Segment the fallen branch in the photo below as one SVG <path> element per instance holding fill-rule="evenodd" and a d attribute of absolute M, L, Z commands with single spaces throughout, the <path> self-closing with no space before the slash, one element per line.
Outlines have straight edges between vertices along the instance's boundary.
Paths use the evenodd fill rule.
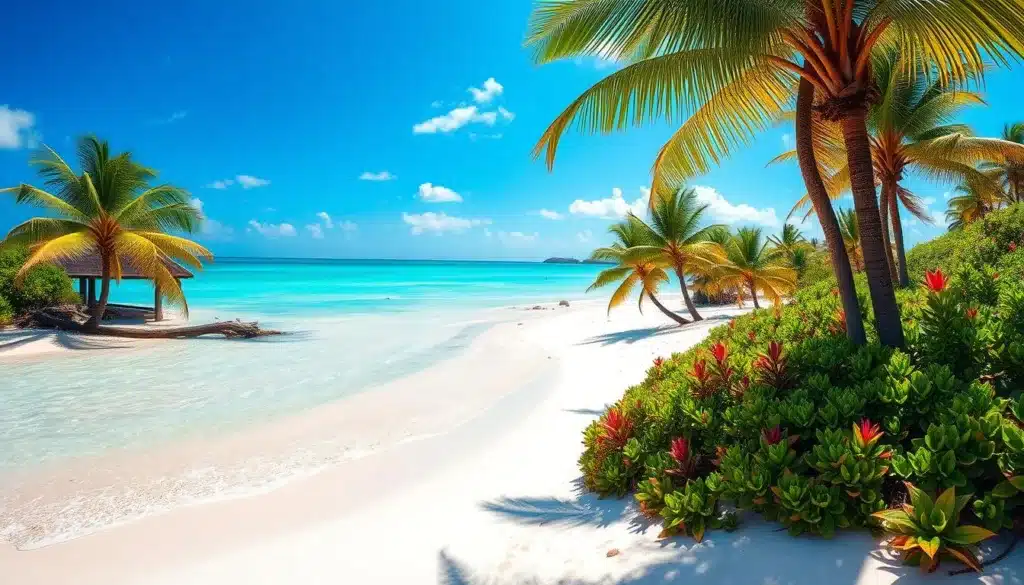
<path fill-rule="evenodd" d="M 242 338 L 247 339 L 271 335 L 280 335 L 280 331 L 261 329 L 257 322 L 224 321 L 201 325 L 178 327 L 135 327 L 99 326 L 91 327 L 75 320 L 58 317 L 40 310 L 32 315 L 31 322 L 43 327 L 53 327 L 63 330 L 92 335 L 140 339 L 171 339 L 194 338 L 206 335 L 222 335 L 226 338 Z"/>

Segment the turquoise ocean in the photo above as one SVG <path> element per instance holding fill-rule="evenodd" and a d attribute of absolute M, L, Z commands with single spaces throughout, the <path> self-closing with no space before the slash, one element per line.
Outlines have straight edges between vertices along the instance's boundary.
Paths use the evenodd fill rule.
<path fill-rule="evenodd" d="M 62 355 L 1 363 L 3 386 L 0 390 L 0 475 L 73 458 L 97 456 L 111 449 L 143 448 L 185 437 L 204 437 L 313 408 L 429 366 L 457 352 L 493 323 L 516 318 L 516 312 L 533 304 L 581 299 L 600 266 L 511 262 L 248 259 L 221 259 L 184 284 L 193 323 L 222 319 L 258 320 L 265 326 L 286 331 L 289 335 L 252 341 L 209 339 L 164 342 L 143 351 L 113 352 L 92 349 L 89 339 L 71 338 L 66 342 L 77 350 Z M 147 282 L 124 282 L 112 292 L 112 302 L 152 304 L 152 290 Z"/>

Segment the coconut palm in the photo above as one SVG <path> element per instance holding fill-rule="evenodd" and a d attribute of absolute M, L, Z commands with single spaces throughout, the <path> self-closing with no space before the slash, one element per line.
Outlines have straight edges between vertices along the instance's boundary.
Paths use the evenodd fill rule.
<path fill-rule="evenodd" d="M 597 249 L 591 254 L 591 259 L 615 262 L 618 266 L 602 270 L 586 292 L 618 282 L 619 285 L 609 301 L 608 312 L 628 299 L 637 285 L 641 286 L 638 305 L 641 309 L 645 296 L 664 314 L 679 324 L 686 324 L 690 322 L 666 308 L 656 297 L 660 285 L 670 279 L 664 268 L 671 266 L 660 251 L 640 246 L 645 243 L 650 229 L 634 216 L 630 216 L 625 220 L 610 226 L 609 231 L 615 235 L 616 241 L 610 246 Z"/>
<path fill-rule="evenodd" d="M 751 293 L 755 309 L 760 308 L 757 296 L 759 292 L 772 300 L 776 304 L 780 304 L 782 296 L 795 290 L 797 276 L 782 250 L 774 246 L 765 238 L 760 228 L 743 227 L 739 229 L 725 246 L 726 255 L 728 262 L 713 273 L 718 287 L 735 287 L 741 300 L 747 290 Z"/>
<path fill-rule="evenodd" d="M 957 230 L 974 221 L 981 219 L 996 206 L 997 202 L 987 190 L 983 191 L 968 185 L 961 185 L 956 188 L 954 192 L 959 194 L 949 198 L 946 217 L 950 230 Z"/>
<path fill-rule="evenodd" d="M 901 183 L 906 174 L 912 173 L 928 179 L 954 184 L 965 183 L 982 192 L 990 192 L 995 198 L 1000 188 L 998 184 L 978 171 L 977 164 L 989 161 L 1024 161 L 1024 145 L 998 139 L 975 137 L 968 126 L 951 123 L 966 106 L 984 104 L 979 94 L 950 86 L 939 79 L 930 79 L 924 70 L 913 72 L 905 58 L 885 55 L 875 59 L 874 68 L 880 97 L 870 111 L 868 120 L 875 177 L 881 189 L 880 215 L 883 226 L 883 240 L 892 278 L 903 286 L 909 285 L 899 203 L 921 221 L 932 224 L 932 218 L 925 204 Z M 850 173 L 838 126 L 820 121 L 817 130 L 824 135 L 818 143 L 817 155 L 826 167 L 833 169 L 827 182 L 832 197 L 837 198 L 850 186 Z M 893 258 L 888 227 L 891 218 L 897 258 Z M 806 196 L 794 209 L 804 206 L 809 202 Z M 796 156 L 791 152 L 783 155 L 779 159 Z"/>
<path fill-rule="evenodd" d="M 785 223 L 782 230 L 778 235 L 770 236 L 769 241 L 790 259 L 800 250 L 805 250 L 811 246 L 797 226 L 789 223 Z"/>
<path fill-rule="evenodd" d="M 859 271 L 864 269 L 863 251 L 861 247 L 860 240 L 859 225 L 854 210 L 850 209 L 838 209 L 837 216 L 845 248 L 855 270 Z"/>
<path fill-rule="evenodd" d="M 650 224 L 642 223 L 648 228 L 644 238 L 645 246 L 660 253 L 676 274 L 685 304 L 694 321 L 702 320 L 687 290 L 686 280 L 688 276 L 705 273 L 721 262 L 724 252 L 719 244 L 709 240 L 710 234 L 723 226 L 700 226 L 708 204 L 698 204 L 696 192 L 691 189 L 682 189 L 657 198 L 650 211 Z"/>
<path fill-rule="evenodd" d="M 1024 160 L 1004 160 L 1004 161 L 984 163 L 981 168 L 987 174 L 1000 182 L 1006 194 L 1006 198 L 1009 203 L 1017 203 L 1024 202 Z M 1019 122 L 1005 125 L 1002 135 L 1003 140 L 1017 144 L 1024 145 L 1024 122 Z"/>
<path fill-rule="evenodd" d="M 920 0 L 737 0 L 709 2 L 680 2 L 676 0 L 538 0 L 526 43 L 535 49 L 538 62 L 593 56 L 618 59 L 626 65 L 582 94 L 547 129 L 534 151 L 552 165 L 560 137 L 575 120 L 582 130 L 605 133 L 660 118 L 688 118 L 660 151 L 654 166 L 653 193 L 661 194 L 704 172 L 773 123 L 792 100 L 796 81 L 801 80 L 797 96 L 797 139 L 805 183 L 817 172 L 807 128 L 816 92 L 820 94 L 818 111 L 841 125 L 869 273 L 868 281 L 880 339 L 885 345 L 902 346 L 903 336 L 893 286 L 887 271 L 867 129 L 867 106 L 874 97 L 871 55 L 876 48 L 897 48 L 933 64 L 939 78 L 961 80 L 981 68 L 986 56 L 1007 63 L 1007 53 L 1024 54 L 1024 6 L 1022 0 L 930 1 L 925 7 Z M 837 246 L 838 228 L 829 218 L 826 191 L 808 184 L 832 250 Z"/>
<path fill-rule="evenodd" d="M 213 259 L 211 253 L 199 244 L 167 232 L 192 232 L 200 225 L 201 215 L 191 203 L 187 192 L 169 184 L 151 185 L 158 173 L 133 161 L 130 152 L 112 155 L 108 143 L 90 135 L 78 141 L 78 156 L 81 173 L 77 173 L 54 150 L 47 147 L 31 164 L 35 166 L 47 190 L 25 184 L 0 191 L 14 193 L 16 202 L 37 205 L 55 216 L 33 218 L 13 228 L 7 235 L 2 245 L 30 245 L 30 255 L 16 277 L 21 279 L 34 265 L 98 253 L 101 259 L 102 281 L 100 297 L 92 311 L 88 326 L 97 327 L 103 318 L 109 298 L 111 279 L 119 281 L 124 263 L 129 263 L 157 284 L 169 302 L 181 305 L 187 313 L 187 305 L 179 283 L 168 270 L 166 262 L 173 259 L 201 270 L 203 260 Z"/>

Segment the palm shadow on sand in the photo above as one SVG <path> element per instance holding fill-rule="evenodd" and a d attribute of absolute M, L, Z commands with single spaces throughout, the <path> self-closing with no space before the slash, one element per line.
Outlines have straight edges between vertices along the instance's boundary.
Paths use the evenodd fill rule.
<path fill-rule="evenodd" d="M 620 343 L 631 344 L 662 335 L 673 334 L 683 332 L 720 321 L 727 321 L 733 316 L 723 315 L 717 315 L 708 317 L 698 322 L 693 322 L 686 325 L 666 325 L 618 331 L 594 336 L 579 343 L 579 345 L 593 345 L 598 344 L 606 346 Z"/>
<path fill-rule="evenodd" d="M 1017 551 L 980 574 L 947 575 L 950 569 L 958 569 L 961 565 L 945 562 L 936 574 L 924 575 L 915 567 L 906 566 L 879 547 L 879 541 L 866 532 L 854 531 L 840 533 L 833 541 L 809 536 L 794 538 L 778 531 L 778 524 L 768 523 L 755 516 L 747 516 L 736 533 L 712 532 L 699 544 L 687 538 L 655 539 L 656 530 L 647 530 L 657 523 L 640 515 L 632 499 L 601 499 L 583 491 L 577 479 L 578 498 L 570 499 L 547 497 L 504 497 L 481 503 L 482 508 L 507 520 L 545 530 L 563 531 L 566 539 L 574 538 L 572 531 L 579 528 L 607 529 L 610 541 L 622 536 L 621 552 L 613 559 L 605 558 L 605 550 L 582 551 L 588 558 L 579 560 L 588 564 L 608 563 L 609 574 L 597 580 L 581 579 L 572 574 L 529 577 L 496 573 L 476 573 L 447 550 L 440 551 L 441 583 L 448 585 L 509 585 L 513 584 L 558 585 L 651 585 L 704 583 L 714 585 L 729 583 L 757 585 L 944 585 L 1021 583 L 1024 576 L 1024 552 Z M 991 558 L 1004 550 L 1009 539 L 1002 538 L 982 548 L 983 558 Z M 638 555 L 657 559 L 636 566 L 622 577 L 622 565 Z M 633 536 L 626 538 L 619 523 L 626 521 Z M 619 576 L 613 576 L 617 567 Z"/>

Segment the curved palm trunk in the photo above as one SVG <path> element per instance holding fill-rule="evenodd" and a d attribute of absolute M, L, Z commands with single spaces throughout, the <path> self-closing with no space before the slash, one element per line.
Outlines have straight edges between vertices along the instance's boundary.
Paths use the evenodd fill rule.
<path fill-rule="evenodd" d="M 850 261 L 831 202 L 819 172 L 812 140 L 812 111 L 814 95 L 814 86 L 805 79 L 801 79 L 798 91 L 796 115 L 796 148 L 801 172 L 811 201 L 822 228 L 840 293 L 847 324 L 847 334 L 853 343 L 860 345 L 866 344 L 866 338 L 861 311 L 858 303 Z"/>
<path fill-rule="evenodd" d="M 889 220 L 891 206 L 890 201 L 896 201 L 896 186 L 894 182 L 887 180 L 883 182 L 881 192 L 881 200 L 879 206 L 883 240 L 886 260 L 888 266 L 891 279 L 895 284 L 899 280 L 895 261 L 892 250 L 892 240 L 890 234 Z"/>
<path fill-rule="evenodd" d="M 748 285 L 750 289 L 752 296 L 752 300 L 755 310 L 760 308 L 757 295 L 757 291 L 753 279 L 748 279 Z"/>
<path fill-rule="evenodd" d="M 875 186 L 873 165 L 866 123 L 866 111 L 862 108 L 847 112 L 840 120 L 847 152 L 847 157 L 866 273 L 879 337 L 882 344 L 891 347 L 903 347 L 904 341 L 899 309 L 897 304 L 892 280 L 888 268 L 882 235 L 882 228 Z"/>
<path fill-rule="evenodd" d="M 910 286 L 910 281 L 907 269 L 906 253 L 905 249 L 901 219 L 899 214 L 898 203 L 897 199 L 893 196 L 888 203 L 893 226 L 893 230 L 898 260 L 898 265 L 899 287 L 904 288 Z"/>
<path fill-rule="evenodd" d="M 84 327 L 93 329 L 98 328 L 102 321 L 109 300 L 111 273 L 111 260 L 109 255 L 101 252 L 102 258 L 102 264 L 101 293 L 98 301 L 91 311 L 91 317 Z"/>
<path fill-rule="evenodd" d="M 658 300 L 654 294 L 647 293 L 647 295 L 655 306 L 663 313 L 677 323 L 681 325 L 689 324 L 690 322 L 671 311 Z"/>
<path fill-rule="evenodd" d="M 688 292 L 685 280 L 685 274 L 681 268 L 676 268 L 676 274 L 679 281 L 682 294 L 687 309 L 694 321 L 700 321 L 704 319 L 699 313 Z"/>

